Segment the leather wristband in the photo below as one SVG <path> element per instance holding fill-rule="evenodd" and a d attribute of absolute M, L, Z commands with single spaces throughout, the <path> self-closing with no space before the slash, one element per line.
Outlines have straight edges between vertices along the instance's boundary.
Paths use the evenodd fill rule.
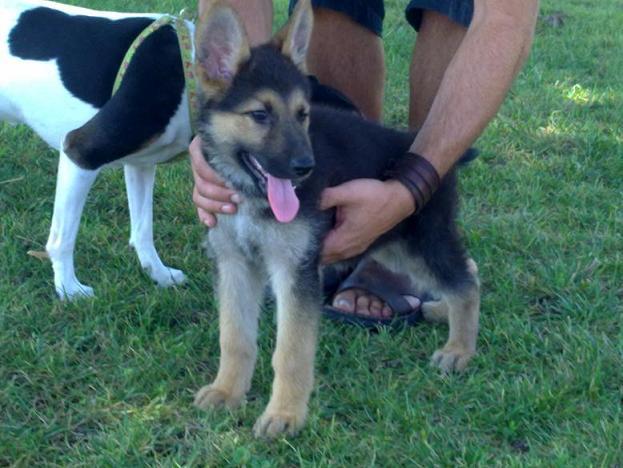
<path fill-rule="evenodd" d="M 439 174 L 429 161 L 420 155 L 412 152 L 407 152 L 403 157 L 396 161 L 394 165 L 387 171 L 387 176 L 400 182 L 409 190 L 414 200 L 416 208 L 416 213 L 420 211 L 430 199 L 439 186 L 441 181 Z"/>

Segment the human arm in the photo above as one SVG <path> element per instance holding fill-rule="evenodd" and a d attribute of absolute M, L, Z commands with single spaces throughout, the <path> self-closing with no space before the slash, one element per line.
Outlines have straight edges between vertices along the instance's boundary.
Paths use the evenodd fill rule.
<path fill-rule="evenodd" d="M 472 22 L 448 67 L 445 72 L 430 110 L 411 147 L 412 152 L 425 156 L 442 176 L 450 169 L 477 138 L 498 111 L 514 79 L 519 72 L 530 51 L 538 12 L 538 0 L 475 0 Z"/>
<path fill-rule="evenodd" d="M 454 164 L 480 134 L 496 113 L 528 54 L 532 41 L 538 8 L 538 0 L 476 0 L 473 20 L 444 74 L 426 119 L 411 147 L 412 152 L 423 155 L 442 177 Z M 391 180 L 380 183 L 361 181 L 353 191 L 352 182 L 324 191 L 322 208 L 337 207 L 338 223 L 326 238 L 323 251 L 323 262 L 328 263 L 349 258 L 365 251 L 374 240 L 414 212 L 413 198 L 406 187 Z M 380 210 L 375 202 L 394 199 L 391 207 Z"/>

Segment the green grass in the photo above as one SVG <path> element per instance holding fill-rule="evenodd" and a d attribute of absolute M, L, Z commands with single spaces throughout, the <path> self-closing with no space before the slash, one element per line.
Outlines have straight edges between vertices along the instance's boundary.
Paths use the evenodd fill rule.
<path fill-rule="evenodd" d="M 97 298 L 66 305 L 55 298 L 50 264 L 26 255 L 27 250 L 41 250 L 46 242 L 52 209 L 57 156 L 26 128 L 0 125 L 0 465 L 138 466 L 143 465 L 337 465 L 394 466 L 401 465 L 620 466 L 623 461 L 623 331 L 622 327 L 623 271 L 623 55 L 621 51 L 623 4 L 618 0 L 605 0 L 596 5 L 577 0 L 547 0 L 542 3 L 542 14 L 564 11 L 568 16 L 560 29 L 540 23 L 533 53 L 500 113 L 477 144 L 483 155 L 462 172 L 462 224 L 471 254 L 479 263 L 483 284 L 479 354 L 466 374 L 444 378 L 427 364 L 429 356 L 446 339 L 447 327 L 427 324 L 399 332 L 373 334 L 324 322 L 317 358 L 317 379 L 307 426 L 299 437 L 267 443 L 253 439 L 250 428 L 268 400 L 272 375 L 269 358 L 275 341 L 271 310 L 266 311 L 261 329 L 260 357 L 248 404 L 240 411 L 205 413 L 192 408 L 192 393 L 214 376 L 218 365 L 218 332 L 210 266 L 199 246 L 202 235 L 190 200 L 191 178 L 187 163 L 161 167 L 157 178 L 155 228 L 159 249 L 165 261 L 188 272 L 189 285 L 173 290 L 158 290 L 142 272 L 127 243 L 129 227 L 121 170 L 102 174 L 88 199 L 77 245 L 78 277 L 96 288 Z M 406 120 L 408 63 L 412 33 L 402 19 L 401 1 L 387 1 L 386 47 L 389 76 L 386 98 L 386 120 L 399 126 Z M 178 12 L 185 4 L 180 0 L 124 1 L 102 0 L 87 3 L 104 9 Z M 285 0 L 276 3 L 282 19 Z"/>

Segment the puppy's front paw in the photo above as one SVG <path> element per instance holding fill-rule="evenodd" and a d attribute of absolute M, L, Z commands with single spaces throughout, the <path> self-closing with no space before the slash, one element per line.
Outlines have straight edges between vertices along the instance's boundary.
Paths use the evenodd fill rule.
<path fill-rule="evenodd" d="M 196 393 L 194 401 L 195 406 L 204 409 L 226 407 L 230 409 L 234 409 L 240 406 L 245 396 L 236 396 L 219 388 L 212 384 L 203 387 Z"/>
<path fill-rule="evenodd" d="M 460 372 L 464 370 L 472 357 L 475 355 L 475 351 L 467 349 L 467 348 L 455 345 L 447 345 L 436 351 L 433 355 L 431 361 L 431 365 L 436 366 L 444 372 L 447 373 L 454 371 Z"/>
<path fill-rule="evenodd" d="M 286 435 L 293 436 L 297 434 L 303 426 L 305 421 L 306 416 L 305 412 L 296 412 L 272 411 L 267 408 L 254 425 L 254 435 L 258 438 L 275 438 L 282 435 Z"/>

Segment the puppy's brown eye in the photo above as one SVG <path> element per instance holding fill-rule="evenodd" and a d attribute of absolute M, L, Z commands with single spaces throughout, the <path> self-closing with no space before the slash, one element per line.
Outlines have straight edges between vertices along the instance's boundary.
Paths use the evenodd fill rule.
<path fill-rule="evenodd" d="M 306 109 L 302 108 L 297 112 L 297 117 L 298 121 L 302 123 L 308 118 L 309 114 L 309 113 Z"/>
<path fill-rule="evenodd" d="M 258 111 L 253 111 L 248 113 L 253 119 L 256 123 L 263 124 L 264 124 L 268 123 L 269 119 L 269 115 L 267 111 L 265 110 L 256 110 Z"/>

